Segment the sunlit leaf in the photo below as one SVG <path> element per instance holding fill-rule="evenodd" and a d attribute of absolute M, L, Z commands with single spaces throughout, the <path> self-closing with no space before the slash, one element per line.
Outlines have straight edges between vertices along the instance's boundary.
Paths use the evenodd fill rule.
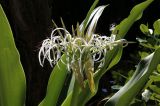
<path fill-rule="evenodd" d="M 154 29 L 154 35 L 160 35 L 160 19 L 156 20 L 158 21 L 155 21 L 153 25 Z"/>
<path fill-rule="evenodd" d="M 131 11 L 129 16 L 125 19 L 117 26 L 116 27 L 114 31 L 113 29 L 113 34 L 117 34 L 117 32 L 119 36 L 117 36 L 117 39 L 123 38 L 131 27 L 135 21 L 138 21 L 136 20 L 140 18 L 139 17 L 143 12 L 154 0 L 146 0 L 146 1 L 139 4 L 134 7 Z"/>
<path fill-rule="evenodd" d="M 150 33 L 149 32 L 148 26 L 147 26 L 143 24 L 141 24 L 140 26 L 140 30 L 143 32 L 141 33 L 144 33 L 145 35 Z"/>
<path fill-rule="evenodd" d="M 58 99 L 63 86 L 66 78 L 67 73 L 68 73 L 66 64 L 62 63 L 65 62 L 66 62 L 66 55 L 63 55 L 61 59 L 63 60 L 61 61 L 60 59 L 58 63 L 54 68 L 50 76 L 47 88 L 47 92 L 45 97 L 41 103 L 40 102 L 39 106 L 56 106 L 57 102 Z"/>

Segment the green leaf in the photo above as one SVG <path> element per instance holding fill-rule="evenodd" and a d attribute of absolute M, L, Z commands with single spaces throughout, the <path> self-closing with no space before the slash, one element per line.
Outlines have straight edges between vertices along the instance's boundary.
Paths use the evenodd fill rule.
<path fill-rule="evenodd" d="M 152 75 L 148 78 L 154 81 L 160 81 L 160 75 L 155 76 L 157 75 Z"/>
<path fill-rule="evenodd" d="M 76 79 L 75 82 L 73 90 L 72 95 L 72 96 L 70 104 L 70 106 L 77 106 L 78 104 L 76 103 L 80 100 L 77 99 L 80 91 L 81 89 L 80 85 Z"/>
<path fill-rule="evenodd" d="M 155 53 L 153 53 L 145 58 L 138 64 L 137 69 L 131 79 L 126 83 L 124 87 L 120 89 L 117 93 L 108 100 L 105 105 L 108 106 L 129 106 L 129 105 L 133 99 L 144 86 L 146 82 L 147 82 L 150 75 L 157 67 L 157 66 L 160 62 L 160 48 L 156 50 Z"/>
<path fill-rule="evenodd" d="M 0 106 L 22 106 L 25 104 L 25 100 L 26 86 L 25 75 L 22 66 L 20 62 L 20 57 L 17 49 L 15 45 L 11 29 L 9 23 L 1 6 L 0 4 Z"/>
<path fill-rule="evenodd" d="M 70 106 L 72 97 L 72 93 L 73 95 L 72 90 L 67 96 L 65 100 L 64 101 L 61 106 Z"/>
<path fill-rule="evenodd" d="M 66 78 L 67 74 L 68 73 L 66 64 L 63 63 L 64 62 L 66 63 L 66 55 L 64 55 L 61 57 L 62 61 L 60 59 L 59 61 L 54 68 L 50 76 L 47 88 L 47 92 L 45 97 L 41 103 L 40 102 L 39 106 L 56 106 L 57 102 L 63 86 Z"/>
<path fill-rule="evenodd" d="M 103 11 L 103 12 L 106 6 L 99 6 L 99 7 L 97 7 L 96 9 L 95 8 L 91 15 L 90 16 L 88 21 L 88 23 L 90 22 L 89 26 L 88 26 L 86 34 L 87 36 L 89 36 L 89 37 L 92 36 L 92 34 L 93 34 L 97 25 L 97 23 Z M 108 5 L 107 5 L 108 6 Z M 91 21 L 91 22 L 90 22 Z"/>
<path fill-rule="evenodd" d="M 86 18 L 85 19 L 82 23 L 81 25 L 82 29 L 82 35 L 83 35 L 86 28 L 89 22 L 91 17 L 90 17 L 93 12 L 93 11 L 98 3 L 99 1 L 100 0 L 95 0 L 87 14 Z"/>
<path fill-rule="evenodd" d="M 68 90 L 67 95 L 71 94 L 69 93 L 73 91 L 75 81 L 75 77 L 73 73 L 72 76 Z"/>
<path fill-rule="evenodd" d="M 154 0 L 146 0 L 146 1 L 139 4 L 134 7 L 131 11 L 129 16 L 125 19 L 117 26 L 116 27 L 115 31 L 114 29 L 112 33 L 116 35 L 118 35 L 117 38 L 118 39 L 123 38 L 126 34 L 133 24 L 133 23 L 139 19 L 141 19 L 139 17 L 143 12 Z"/>
<path fill-rule="evenodd" d="M 153 25 L 154 29 L 154 35 L 160 35 L 160 19 L 156 20 L 158 21 L 155 21 Z"/>
<path fill-rule="evenodd" d="M 136 102 L 130 105 L 131 106 L 146 106 L 145 102 L 139 101 L 137 102 Z"/>
<path fill-rule="evenodd" d="M 143 89 L 145 90 L 146 89 L 153 83 L 153 80 L 149 80 Z"/>
<path fill-rule="evenodd" d="M 97 77 L 98 82 L 100 79 L 105 73 L 107 71 L 119 62 L 121 58 L 123 49 L 122 46 L 121 47 L 120 45 L 116 47 L 112 50 L 107 52 L 105 59 L 105 63 L 103 64 L 105 64 L 103 68 L 98 71 L 95 75 L 95 77 Z"/>
<path fill-rule="evenodd" d="M 150 98 L 151 100 L 155 100 L 159 102 L 159 105 L 158 106 L 160 105 L 160 95 L 155 93 L 154 92 Z"/>
<path fill-rule="evenodd" d="M 157 67 L 157 70 L 160 74 L 160 63 Z"/>
<path fill-rule="evenodd" d="M 140 25 L 140 30 L 141 30 L 143 34 L 149 34 L 149 31 L 148 26 L 147 26 L 143 24 Z"/>
<path fill-rule="evenodd" d="M 155 85 L 150 85 L 149 88 L 154 92 L 160 95 L 160 88 Z"/>
<path fill-rule="evenodd" d="M 149 43 L 144 44 L 146 43 L 140 43 L 140 45 L 146 48 L 153 49 L 157 49 L 155 48 Z"/>
<path fill-rule="evenodd" d="M 139 52 L 141 51 L 138 52 L 141 58 L 142 59 L 150 54 L 147 52 Z"/>

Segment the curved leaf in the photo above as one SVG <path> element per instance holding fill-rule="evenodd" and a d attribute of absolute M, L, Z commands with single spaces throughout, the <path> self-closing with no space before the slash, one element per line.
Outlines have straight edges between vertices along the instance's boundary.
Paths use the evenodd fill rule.
<path fill-rule="evenodd" d="M 130 103 L 137 94 L 144 86 L 145 84 L 148 80 L 150 75 L 157 67 L 157 66 L 160 62 L 160 48 L 156 50 L 155 53 L 153 53 L 145 58 L 138 64 L 137 69 L 131 79 L 126 83 L 124 87 L 123 87 L 113 96 L 109 99 L 105 105 L 108 106 L 129 106 Z"/>
<path fill-rule="evenodd" d="M 47 88 L 47 92 L 45 98 L 43 100 L 39 105 L 40 106 L 56 106 L 57 102 L 63 86 L 66 78 L 67 74 L 68 73 L 66 64 L 63 63 L 64 62 L 66 63 L 66 55 L 64 55 L 61 57 L 62 61 L 60 59 L 59 61 L 54 68 L 50 76 Z"/>
<path fill-rule="evenodd" d="M 154 29 L 154 34 L 156 35 L 160 35 L 160 19 L 156 20 L 158 21 L 155 21 L 153 25 Z"/>
<path fill-rule="evenodd" d="M 1 6 L 0 4 L 0 106 L 23 106 L 25 102 L 26 85 L 25 76 L 22 66 L 20 62 L 20 57 L 17 49 L 15 45 L 12 33 L 10 26 Z"/>
<path fill-rule="evenodd" d="M 93 12 L 93 11 L 98 3 L 99 1 L 100 0 L 95 0 L 87 14 L 87 15 L 85 19 L 82 23 L 80 27 L 81 27 L 82 32 L 82 36 L 83 35 L 86 28 L 88 24 L 92 17 L 90 17 Z"/>
<path fill-rule="evenodd" d="M 113 29 L 113 34 L 119 35 L 117 37 L 117 39 L 123 38 L 126 34 L 133 24 L 133 23 L 139 19 L 141 19 L 139 17 L 143 12 L 154 0 L 147 0 L 135 6 L 131 11 L 129 16 L 125 19 L 117 26 L 116 25 L 116 29 L 114 31 Z"/>
<path fill-rule="evenodd" d="M 143 34 L 148 34 L 149 32 L 148 26 L 147 26 L 143 24 L 140 25 L 140 30 L 141 30 Z"/>

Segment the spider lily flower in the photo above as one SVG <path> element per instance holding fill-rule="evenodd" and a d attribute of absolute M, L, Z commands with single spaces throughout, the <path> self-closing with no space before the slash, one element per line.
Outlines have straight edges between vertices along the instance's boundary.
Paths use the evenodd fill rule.
<path fill-rule="evenodd" d="M 120 44 L 127 44 L 126 40 L 122 39 L 118 40 L 115 40 L 116 36 L 117 35 L 112 34 L 110 37 L 106 36 L 102 36 L 94 33 L 95 28 L 97 24 L 97 22 L 102 13 L 102 12 L 106 6 L 100 6 L 95 9 L 90 15 L 90 16 L 87 21 L 83 21 L 81 25 L 77 24 L 76 30 L 75 31 L 73 27 L 72 29 L 73 31 L 73 35 L 64 28 L 57 28 L 52 31 L 50 38 L 45 39 L 43 42 L 39 52 L 39 61 L 41 66 L 45 65 L 44 64 L 45 59 L 47 59 L 52 67 L 53 63 L 54 64 L 58 63 L 58 60 L 61 58 L 62 54 L 66 54 L 66 59 L 67 63 L 65 63 L 61 60 L 63 63 L 67 65 L 68 69 L 68 70 L 72 70 L 75 76 L 75 77 L 83 89 L 85 87 L 83 81 L 87 78 L 88 82 L 91 92 L 94 93 L 95 89 L 94 80 L 93 78 L 94 74 L 94 63 L 97 62 L 100 64 L 100 68 L 104 64 L 107 51 L 111 50 L 116 46 Z"/>
<path fill-rule="evenodd" d="M 113 49 L 116 45 L 127 43 L 125 39 L 117 40 L 115 42 L 116 35 L 112 35 L 109 37 L 105 36 L 101 36 L 97 34 L 92 34 L 91 38 L 88 40 L 80 36 L 71 36 L 71 35 L 68 31 L 63 28 L 56 28 L 56 29 L 52 31 L 51 37 L 44 40 L 40 49 L 39 54 L 39 61 L 41 66 L 43 66 L 45 59 L 47 59 L 52 67 L 53 64 L 56 64 L 61 57 L 61 56 L 64 52 L 67 56 L 66 60 L 67 62 L 68 70 L 72 70 L 75 74 L 76 79 L 77 79 L 82 87 L 83 89 L 84 87 L 84 82 L 83 84 L 84 77 L 83 72 L 85 69 L 85 73 L 89 83 L 91 91 L 94 92 L 95 87 L 93 78 L 94 68 L 94 62 L 98 62 L 101 64 L 103 64 L 105 60 L 103 58 L 107 52 L 108 51 Z M 56 35 L 56 31 L 59 30 L 66 32 L 64 36 L 58 35 Z"/>
<path fill-rule="evenodd" d="M 124 39 L 119 40 L 115 41 L 115 39 L 116 35 L 111 35 L 111 37 L 103 36 L 101 36 L 97 34 L 93 34 L 90 40 L 88 42 L 85 38 L 79 37 L 72 37 L 70 33 L 66 30 L 62 28 L 56 28 L 56 29 L 52 31 L 51 37 L 44 40 L 40 49 L 39 54 L 39 61 L 41 66 L 43 66 L 45 58 L 46 59 L 47 59 L 51 65 L 56 64 L 60 58 L 62 54 L 62 53 L 66 53 L 71 60 L 72 62 L 77 60 L 81 61 L 82 56 L 87 50 L 87 53 L 91 54 L 94 62 L 102 61 L 103 59 L 104 58 L 100 58 L 105 55 L 108 50 L 112 50 L 114 47 L 115 46 L 126 43 Z M 57 30 L 61 30 L 65 31 L 66 34 L 63 36 L 55 36 L 55 34 Z M 67 61 L 69 62 L 68 59 Z"/>

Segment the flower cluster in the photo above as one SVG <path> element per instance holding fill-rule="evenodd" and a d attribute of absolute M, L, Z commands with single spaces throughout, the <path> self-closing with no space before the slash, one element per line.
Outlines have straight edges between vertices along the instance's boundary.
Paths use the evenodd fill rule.
<path fill-rule="evenodd" d="M 80 36 L 72 36 L 66 29 L 62 28 L 57 28 L 53 30 L 51 34 L 51 37 L 44 40 L 40 49 L 39 54 L 39 61 L 41 66 L 43 66 L 45 58 L 46 59 L 47 59 L 51 65 L 52 67 L 52 65 L 57 63 L 63 53 L 67 54 L 68 57 L 66 59 L 68 64 L 69 63 L 79 60 L 81 64 L 83 55 L 87 53 L 90 54 L 94 62 L 104 62 L 104 58 L 103 58 L 108 50 L 112 50 L 114 46 L 118 45 L 120 43 L 125 43 L 125 40 L 123 39 L 115 41 L 115 37 L 117 36 L 112 34 L 110 37 L 105 36 L 101 36 L 97 34 L 93 34 L 89 40 L 84 38 Z M 62 35 L 56 35 L 57 33 L 57 31 L 62 31 L 64 32 L 64 36 Z"/>
<path fill-rule="evenodd" d="M 80 26 L 78 23 L 76 29 L 72 28 L 72 34 L 68 32 L 65 28 L 65 27 L 61 28 L 57 28 L 52 31 L 51 36 L 51 37 L 44 40 L 40 49 L 39 54 L 39 61 L 41 66 L 43 66 L 46 59 L 49 61 L 50 65 L 57 64 L 59 67 L 58 63 L 59 59 L 63 62 L 61 63 L 67 64 L 68 70 L 72 70 L 75 76 L 75 77 L 83 89 L 84 87 L 84 80 L 88 79 L 88 82 L 91 92 L 94 92 L 95 87 L 94 82 L 93 75 L 95 70 L 94 69 L 94 64 L 97 62 L 99 65 L 98 69 L 99 68 L 100 68 L 104 65 L 106 53 L 110 50 L 112 50 L 115 46 L 119 45 L 128 44 L 128 42 L 124 39 L 116 40 L 116 35 L 112 34 L 111 35 L 110 37 L 106 36 L 102 36 L 94 33 L 97 23 L 97 22 L 103 11 L 106 6 L 100 6 L 95 9 L 94 9 L 92 13 L 89 12 L 89 16 L 88 14 L 86 18 Z M 64 62 L 60 59 L 63 53 L 64 54 L 66 55 L 66 62 Z M 64 24 L 62 21 L 62 25 L 64 26 Z"/>
<path fill-rule="evenodd" d="M 110 37 L 105 36 L 101 36 L 97 34 L 92 34 L 92 36 L 88 37 L 83 37 L 79 35 L 75 36 L 72 36 L 66 29 L 62 28 L 57 28 L 53 30 L 51 34 L 51 37 L 44 40 L 40 49 L 39 54 L 39 62 L 42 67 L 46 58 L 49 62 L 51 66 L 54 64 L 58 63 L 58 60 L 61 58 L 62 54 L 66 54 L 66 62 L 68 63 L 65 63 L 61 60 L 63 63 L 67 65 L 68 69 L 68 70 L 72 70 L 75 74 L 75 77 L 83 89 L 84 87 L 84 82 L 83 84 L 84 78 L 84 72 L 89 82 L 89 87 L 90 85 L 91 92 L 94 92 L 95 87 L 93 78 L 94 68 L 94 63 L 97 62 L 99 63 L 99 67 L 102 67 L 105 61 L 105 58 L 107 51 L 112 50 L 116 45 L 126 43 L 126 40 L 123 39 L 115 41 L 116 35 L 115 35 L 112 34 Z M 59 32 L 61 33 L 57 35 L 57 32 Z"/>

